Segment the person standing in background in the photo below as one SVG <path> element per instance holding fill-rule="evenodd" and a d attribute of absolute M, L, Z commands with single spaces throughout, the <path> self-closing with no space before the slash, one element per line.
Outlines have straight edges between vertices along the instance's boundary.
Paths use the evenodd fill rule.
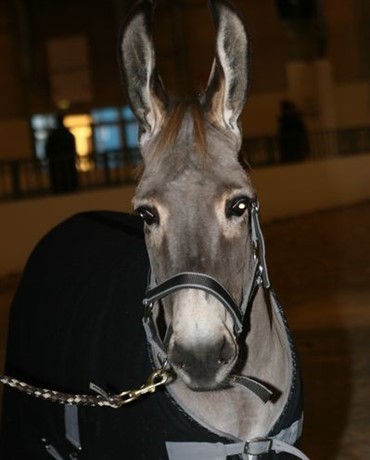
<path fill-rule="evenodd" d="M 308 138 L 306 128 L 301 114 L 296 107 L 294 103 L 288 100 L 284 100 L 281 102 L 280 109 L 281 109 L 278 121 L 278 139 L 281 162 L 285 163 L 301 161 L 308 155 Z"/>
<path fill-rule="evenodd" d="M 56 118 L 57 120 L 57 127 L 51 131 L 46 141 L 45 151 L 46 157 L 49 162 L 49 170 L 51 185 L 51 189 L 53 193 L 61 193 L 76 190 L 78 186 L 78 177 L 75 164 L 76 154 L 76 145 L 74 135 L 64 126 L 64 118 L 63 114 L 58 114 Z"/>

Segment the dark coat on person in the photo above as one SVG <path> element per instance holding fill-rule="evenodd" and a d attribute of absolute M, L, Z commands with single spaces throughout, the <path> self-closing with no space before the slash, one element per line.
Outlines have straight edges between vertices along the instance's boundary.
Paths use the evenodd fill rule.
<path fill-rule="evenodd" d="M 45 145 L 45 155 L 49 162 L 49 170 L 52 193 L 58 193 L 76 190 L 78 183 L 78 177 L 75 163 L 76 159 L 76 148 L 75 139 L 72 133 L 62 124 L 58 124 L 58 126 L 50 132 Z"/>

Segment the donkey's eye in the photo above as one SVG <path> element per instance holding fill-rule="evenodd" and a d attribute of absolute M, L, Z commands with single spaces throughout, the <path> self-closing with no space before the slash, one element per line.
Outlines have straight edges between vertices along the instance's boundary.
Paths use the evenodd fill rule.
<path fill-rule="evenodd" d="M 146 224 L 149 225 L 158 224 L 159 222 L 159 216 L 157 210 L 152 207 L 142 206 L 136 209 L 135 208 L 134 214 L 138 216 L 143 219 Z"/>
<path fill-rule="evenodd" d="M 238 197 L 234 199 L 227 203 L 226 208 L 226 217 L 230 218 L 234 216 L 237 217 L 241 217 L 245 212 L 248 208 L 250 203 L 250 198 L 246 197 Z"/>

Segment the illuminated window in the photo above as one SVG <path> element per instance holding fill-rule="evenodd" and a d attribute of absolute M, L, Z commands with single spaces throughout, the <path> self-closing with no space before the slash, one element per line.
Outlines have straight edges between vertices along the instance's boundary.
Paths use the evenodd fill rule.
<path fill-rule="evenodd" d="M 130 148 L 138 148 L 138 124 L 134 114 L 129 106 L 127 106 L 122 109 L 122 117 L 124 121 L 126 145 Z"/>
<path fill-rule="evenodd" d="M 92 119 L 90 115 L 86 114 L 80 114 L 78 115 L 67 115 L 64 119 L 64 124 L 70 131 L 74 135 L 76 142 L 76 146 L 77 154 L 81 156 L 85 156 L 92 152 L 93 148 L 92 141 L 92 131 L 91 127 Z"/>
<path fill-rule="evenodd" d="M 119 123 L 120 119 L 119 110 L 115 108 L 105 108 L 103 109 L 96 109 L 92 111 L 92 118 L 95 126 L 94 133 L 94 138 L 95 150 L 97 153 L 101 153 L 120 150 L 122 147 L 121 131 Z"/>
<path fill-rule="evenodd" d="M 92 116 L 95 126 L 94 135 L 95 151 L 98 153 L 122 150 L 123 147 L 133 148 L 137 148 L 138 126 L 135 116 L 129 106 L 125 106 L 121 111 L 118 108 L 110 107 L 92 110 Z"/>
<path fill-rule="evenodd" d="M 130 162 L 135 163 L 138 161 L 139 157 L 137 150 L 138 125 L 135 117 L 129 106 L 122 107 L 124 108 L 109 107 L 93 109 L 90 114 L 76 114 L 66 115 L 64 119 L 64 124 L 71 132 L 75 136 L 77 153 L 80 157 L 78 166 L 81 171 L 86 171 L 92 168 L 93 164 L 88 160 L 87 156 L 93 153 L 100 154 L 104 153 L 117 152 L 122 153 L 125 147 L 131 149 L 127 154 Z M 31 124 L 34 132 L 35 148 L 37 158 L 41 160 L 45 159 L 45 147 L 48 134 L 50 130 L 56 127 L 56 114 L 37 114 L 31 117 Z"/>
<path fill-rule="evenodd" d="M 55 115 L 51 114 L 38 114 L 31 117 L 31 125 L 34 133 L 35 147 L 36 157 L 42 161 L 45 157 L 45 149 L 46 141 L 48 134 L 50 130 L 56 127 L 56 119 Z"/>
<path fill-rule="evenodd" d="M 77 166 L 80 171 L 88 171 L 94 168 L 94 164 L 88 156 L 93 151 L 92 134 L 92 130 L 91 126 L 92 122 L 92 117 L 88 114 L 80 114 L 76 115 L 67 115 L 64 119 L 64 124 L 70 131 L 74 135 L 76 143 L 76 149 L 79 159 Z"/>

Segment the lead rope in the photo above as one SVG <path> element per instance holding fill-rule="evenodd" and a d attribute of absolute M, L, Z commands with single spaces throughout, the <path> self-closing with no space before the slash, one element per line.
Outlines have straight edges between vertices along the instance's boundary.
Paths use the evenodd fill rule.
<path fill-rule="evenodd" d="M 163 368 L 154 370 L 150 375 L 145 384 L 138 388 L 111 395 L 93 383 L 90 383 L 90 389 L 96 393 L 95 395 L 79 394 L 72 394 L 60 392 L 54 390 L 37 387 L 26 383 L 17 379 L 4 375 L 0 375 L 0 383 L 15 389 L 26 394 L 40 399 L 65 405 L 92 406 L 109 407 L 117 409 L 138 399 L 147 394 L 152 394 L 160 387 L 168 383 L 171 378 L 171 372 Z"/>

